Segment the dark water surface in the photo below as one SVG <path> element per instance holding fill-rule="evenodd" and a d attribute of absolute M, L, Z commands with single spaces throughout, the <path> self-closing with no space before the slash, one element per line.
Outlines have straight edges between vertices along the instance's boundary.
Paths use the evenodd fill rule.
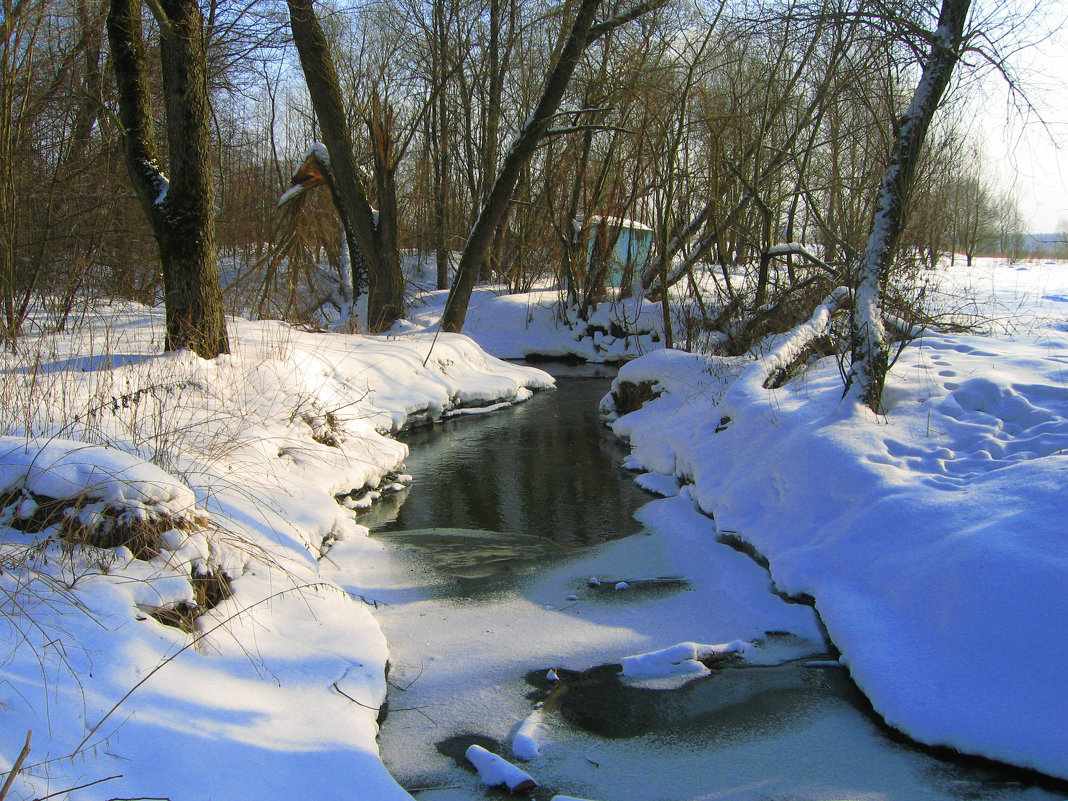
<path fill-rule="evenodd" d="M 360 519 L 378 534 L 427 529 L 482 530 L 545 538 L 566 549 L 581 548 L 640 532 L 642 527 L 632 516 L 635 510 L 650 499 L 619 466 L 629 449 L 598 419 L 598 402 L 610 389 L 610 374 L 558 375 L 558 389 L 538 393 L 527 402 L 490 414 L 461 416 L 433 426 L 413 430 L 399 437 L 411 447 L 405 470 L 415 478 L 410 489 L 385 500 Z"/>

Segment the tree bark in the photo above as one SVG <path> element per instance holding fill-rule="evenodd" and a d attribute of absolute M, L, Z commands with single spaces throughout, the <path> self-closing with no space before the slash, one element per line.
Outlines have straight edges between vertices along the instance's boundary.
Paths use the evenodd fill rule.
<path fill-rule="evenodd" d="M 396 196 L 396 173 L 398 161 L 395 148 L 392 108 L 382 103 L 376 92 L 372 97 L 371 112 L 368 120 L 374 161 L 374 170 L 379 207 L 375 229 L 375 238 L 378 258 L 377 265 L 380 271 L 369 281 L 368 302 L 368 329 L 375 332 L 386 330 L 404 315 L 404 280 L 399 258 L 398 237 L 398 210 Z"/>
<path fill-rule="evenodd" d="M 349 131 L 337 73 L 324 32 L 315 15 L 311 0 L 287 0 L 293 36 L 313 106 L 329 156 L 329 166 L 337 191 L 334 199 L 339 202 L 339 212 L 346 220 L 366 264 L 368 280 L 368 328 L 372 333 L 388 329 L 403 313 L 403 282 L 395 240 L 395 218 L 383 225 L 387 217 L 395 209 L 395 196 L 379 200 L 384 207 L 377 223 L 355 161 L 353 142 Z M 376 169 L 380 158 L 390 174 L 378 177 L 379 189 L 391 187 L 396 166 L 392 161 L 392 143 L 383 139 L 375 143 Z M 371 120 L 373 137 L 376 124 L 380 135 L 388 134 L 386 120 Z M 360 261 L 353 255 L 353 265 Z"/>
<path fill-rule="evenodd" d="M 212 156 L 210 137 L 210 110 L 202 16 L 196 0 L 162 0 L 152 5 L 160 27 L 160 51 L 166 117 L 170 180 L 162 172 L 155 144 L 146 52 L 142 36 L 140 0 L 112 0 L 107 23 L 115 75 L 127 170 L 155 236 L 163 270 L 166 319 L 165 350 L 189 348 L 203 358 L 212 358 L 229 350 L 216 257 Z"/>
<path fill-rule="evenodd" d="M 970 0 L 943 0 L 937 27 L 931 38 L 931 47 L 910 105 L 899 121 L 889 163 L 882 179 L 870 235 L 863 255 L 856 266 L 856 280 L 851 319 L 851 364 L 847 375 L 845 393 L 875 412 L 879 411 L 886 374 L 889 367 L 889 348 L 882 313 L 882 293 L 905 222 L 905 208 L 914 180 L 924 139 L 959 57 Z"/>

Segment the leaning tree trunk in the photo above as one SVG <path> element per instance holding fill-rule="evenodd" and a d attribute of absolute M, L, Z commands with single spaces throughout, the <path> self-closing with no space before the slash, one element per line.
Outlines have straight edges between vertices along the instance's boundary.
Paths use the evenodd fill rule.
<path fill-rule="evenodd" d="M 557 111 L 573 72 L 586 47 L 588 34 L 601 0 L 582 0 L 570 34 L 547 81 L 537 106 L 518 134 L 487 197 L 465 245 L 442 317 L 441 330 L 457 333 L 462 330 L 475 281 L 496 229 L 505 217 L 522 169 L 531 157 Z"/>
<path fill-rule="evenodd" d="M 162 173 L 155 143 L 146 52 L 142 36 L 140 0 L 112 0 L 108 18 L 108 33 L 116 79 L 120 118 L 124 131 L 124 153 L 129 175 L 155 235 L 163 270 L 166 317 L 166 350 L 189 348 L 204 358 L 212 358 L 229 350 L 216 257 L 210 111 L 202 14 L 196 0 L 163 0 L 151 4 L 160 29 L 160 54 L 166 114 L 170 180 Z"/>
<path fill-rule="evenodd" d="M 667 0 L 647 0 L 637 3 L 627 11 L 606 22 L 594 26 L 593 21 L 602 0 L 582 0 L 569 35 L 547 80 L 538 104 L 515 138 L 467 239 L 445 307 L 441 324 L 442 331 L 457 333 L 462 330 L 475 282 L 496 230 L 505 219 L 521 173 L 545 134 L 562 100 L 572 74 L 587 47 L 594 41 L 615 28 L 665 4 Z"/>
<path fill-rule="evenodd" d="M 851 363 L 847 376 L 845 393 L 878 413 L 889 362 L 889 350 L 882 312 L 882 293 L 901 233 L 904 227 L 905 205 L 913 185 L 922 146 L 929 126 L 950 79 L 959 56 L 970 0 L 943 0 L 937 28 L 931 37 L 931 47 L 910 106 L 899 121 L 890 161 L 881 182 L 872 228 L 865 251 L 856 269 L 856 282 L 851 319 Z"/>

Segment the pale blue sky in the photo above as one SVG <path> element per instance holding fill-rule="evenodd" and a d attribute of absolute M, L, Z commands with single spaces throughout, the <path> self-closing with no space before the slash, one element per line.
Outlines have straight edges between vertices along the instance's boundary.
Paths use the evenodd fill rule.
<path fill-rule="evenodd" d="M 1023 113 L 1009 103 L 1004 80 L 999 77 L 989 77 L 984 109 L 976 116 L 973 134 L 983 141 L 991 163 L 1000 173 L 1003 183 L 1015 189 L 1024 217 L 1032 232 L 1053 232 L 1059 230 L 1061 221 L 1068 221 L 1068 53 L 1067 30 L 1013 57 L 1011 62 L 1020 75 L 1026 95 L 1046 124 L 1041 124 L 1034 113 Z M 1068 1 L 1054 0 L 1045 4 L 1052 25 L 1068 14 Z"/>

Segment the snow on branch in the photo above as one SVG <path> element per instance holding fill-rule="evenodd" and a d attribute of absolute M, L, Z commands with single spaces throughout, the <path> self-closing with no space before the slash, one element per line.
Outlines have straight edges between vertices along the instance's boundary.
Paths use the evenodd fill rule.
<path fill-rule="evenodd" d="M 849 296 L 849 290 L 845 287 L 838 287 L 816 308 L 810 319 L 795 328 L 784 341 L 762 359 L 768 375 L 763 385 L 767 390 L 780 387 L 787 381 L 794 366 L 803 358 L 815 341 L 829 332 L 833 313 Z"/>
<path fill-rule="evenodd" d="M 330 158 L 329 153 L 325 145 L 319 142 L 314 142 L 307 150 L 304 155 L 302 164 L 293 175 L 290 187 L 283 192 L 276 203 L 276 207 L 281 206 L 299 196 L 305 191 L 319 186 L 327 182 L 327 178 L 330 168 Z"/>
<path fill-rule="evenodd" d="M 834 275 L 838 275 L 839 271 L 834 268 L 806 248 L 804 244 L 797 242 L 777 244 L 767 250 L 767 255 L 771 257 L 776 257 L 792 255 L 797 255 L 826 270 Z"/>
<path fill-rule="evenodd" d="M 633 134 L 634 131 L 617 126 L 604 124 L 598 124 L 590 123 L 563 127 L 551 128 L 546 130 L 544 136 L 545 138 L 573 133 L 585 130 L 604 131 L 613 131 L 625 134 Z"/>

